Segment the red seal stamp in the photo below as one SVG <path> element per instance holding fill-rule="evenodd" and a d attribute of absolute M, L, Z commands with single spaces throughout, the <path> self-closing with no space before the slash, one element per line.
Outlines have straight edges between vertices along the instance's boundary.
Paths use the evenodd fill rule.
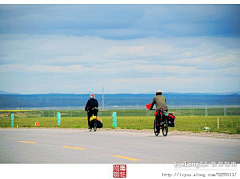
<path fill-rule="evenodd" d="M 116 178 L 126 178 L 127 176 L 127 166 L 124 164 L 120 164 L 116 165 L 113 165 L 113 177 Z"/>

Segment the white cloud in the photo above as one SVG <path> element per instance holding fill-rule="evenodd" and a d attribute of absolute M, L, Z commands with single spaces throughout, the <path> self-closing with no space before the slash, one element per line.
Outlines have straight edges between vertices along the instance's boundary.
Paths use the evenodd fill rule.
<path fill-rule="evenodd" d="M 40 86 L 36 89 L 44 91 L 55 92 L 54 83 L 58 86 L 57 91 L 66 92 L 85 93 L 98 86 L 100 90 L 103 85 L 112 93 L 131 92 L 136 93 L 151 92 L 151 88 L 174 92 L 210 92 L 216 90 L 220 92 L 231 91 L 239 91 L 240 87 L 239 81 L 240 77 L 239 71 L 240 63 L 239 57 L 240 47 L 238 42 L 239 38 L 213 37 L 156 38 L 156 37 L 128 40 L 108 40 L 95 37 L 87 37 L 59 35 L 6 35 L 0 35 L 0 80 L 2 90 L 11 88 L 13 82 L 26 80 L 32 83 L 25 84 L 29 86 L 38 85 L 33 79 L 38 78 L 40 83 L 45 84 L 45 88 Z M 24 91 L 35 88 L 14 88 L 17 92 L 24 93 Z M 54 76 L 55 80 L 51 83 L 48 78 Z M 36 93 L 33 91 L 27 91 L 30 93 Z M 217 82 L 221 80 L 221 85 Z M 225 88 L 228 84 L 230 88 Z M 234 85 L 228 83 L 234 83 Z"/>
<path fill-rule="evenodd" d="M 16 64 L 7 64 L 5 65 L 0 65 L 0 73 L 7 73 L 5 72 L 12 73 L 81 73 L 82 71 L 82 66 L 80 65 L 61 66 L 57 66 L 41 65 L 34 65 Z"/>
<path fill-rule="evenodd" d="M 30 93 L 67 92 L 84 93 L 99 89 L 104 86 L 107 92 L 112 93 L 130 92 L 135 93 L 153 92 L 157 89 L 173 92 L 221 92 L 240 91 L 240 70 L 239 6 L 227 5 L 0 5 L 0 90 L 19 93 Z"/>

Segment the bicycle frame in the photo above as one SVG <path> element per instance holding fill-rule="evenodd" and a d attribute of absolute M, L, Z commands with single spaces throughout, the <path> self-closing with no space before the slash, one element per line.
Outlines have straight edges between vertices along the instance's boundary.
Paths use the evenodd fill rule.
<path fill-rule="evenodd" d="M 162 132 L 163 136 L 167 136 L 168 130 L 168 123 L 167 118 L 165 118 L 163 109 L 161 108 L 160 110 L 156 111 L 155 116 L 156 116 L 154 122 L 154 132 L 156 136 L 158 136 L 160 132 L 160 127 L 162 130 Z"/>

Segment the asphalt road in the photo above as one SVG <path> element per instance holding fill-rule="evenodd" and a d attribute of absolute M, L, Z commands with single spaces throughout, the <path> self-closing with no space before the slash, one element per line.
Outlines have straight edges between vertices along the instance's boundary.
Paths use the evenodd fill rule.
<path fill-rule="evenodd" d="M 107 131 L 99 130 L 96 132 L 89 132 L 88 130 L 72 129 L 65 129 L 19 128 L 8 128 L 0 130 L 0 163 L 22 163 L 26 164 L 39 163 L 43 164 L 50 163 L 54 164 L 59 163 L 74 163 L 83 164 L 87 163 L 94 164 L 130 163 L 135 164 L 141 163 L 152 164 L 173 164 L 176 162 L 217 162 L 221 161 L 226 162 L 235 162 L 240 163 L 240 139 L 225 139 L 179 135 L 174 135 L 170 133 L 166 138 L 161 135 L 157 137 L 152 134 L 154 133 L 138 132 L 129 132 Z"/>

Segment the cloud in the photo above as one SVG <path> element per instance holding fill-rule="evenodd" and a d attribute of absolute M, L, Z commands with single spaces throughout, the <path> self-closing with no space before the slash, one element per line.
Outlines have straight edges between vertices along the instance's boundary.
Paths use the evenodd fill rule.
<path fill-rule="evenodd" d="M 181 68 L 185 71 L 189 68 L 194 68 L 195 70 L 218 69 L 231 67 L 240 65 L 239 58 L 240 54 L 239 50 L 240 46 L 238 42 L 239 38 L 200 37 L 168 38 L 149 38 L 130 40 L 121 40 L 123 41 L 101 39 L 97 37 L 84 37 L 60 35 L 21 35 L 15 35 L 14 40 L 13 40 L 11 35 L 0 35 L 0 45 L 1 49 L 0 54 L 1 58 L 0 63 L 1 65 L 12 64 L 39 65 L 54 66 L 64 66 L 81 65 L 82 68 L 95 68 L 108 69 L 121 67 L 125 67 L 125 69 L 132 68 L 132 70 L 136 70 L 138 68 L 143 71 L 150 72 L 146 69 L 151 69 L 156 72 L 158 68 L 170 67 L 168 68 L 173 70 L 175 66 Z"/>
<path fill-rule="evenodd" d="M 101 91 L 102 85 L 110 93 L 130 92 L 135 93 L 151 92 L 160 89 L 171 92 L 222 92 L 239 91 L 240 87 L 239 60 L 240 54 L 239 5 L 114 5 L 0 5 L 0 89 L 11 92 L 24 93 L 35 93 L 62 92 L 85 93 L 97 88 Z"/>
<path fill-rule="evenodd" d="M 208 86 L 210 78 L 221 82 L 221 84 L 229 84 L 229 81 L 234 82 L 233 89 L 229 88 L 228 90 L 237 91 L 239 87 L 238 83 L 240 62 L 239 61 L 239 47 L 238 38 L 214 37 L 162 38 L 146 38 L 129 40 L 109 40 L 96 37 L 84 37 L 60 35 L 24 35 L 20 34 L 15 36 L 5 35 L 0 36 L 1 42 L 0 46 L 5 50 L 0 51 L 0 73 L 2 77 L 0 80 L 5 87 L 12 85 L 8 82 L 16 80 L 19 82 L 25 79 L 32 82 L 28 85 L 38 85 L 32 78 L 38 79 L 38 82 L 44 84 L 49 87 L 49 91 L 54 92 L 55 89 L 53 83 L 58 84 L 57 90 L 81 93 L 87 92 L 96 85 L 100 87 L 105 86 L 109 92 L 149 92 L 149 87 L 156 89 L 160 88 L 166 91 L 176 92 L 211 91 L 215 83 L 219 91 L 223 88 L 216 82 L 211 81 L 211 86 Z M 54 77 L 54 82 L 48 81 Z M 72 88 L 66 88 L 67 83 Z M 38 89 L 46 90 L 39 86 Z M 19 77 L 13 76 L 9 74 L 14 74 Z M 6 80 L 10 78 L 10 75 L 12 80 Z M 168 83 L 174 83 L 173 86 Z"/>
<path fill-rule="evenodd" d="M 41 65 L 34 65 L 16 64 L 6 64 L 4 65 L 0 65 L 0 73 L 21 73 L 58 73 L 81 73 L 82 71 L 82 66 L 80 65 L 61 66 L 57 66 Z"/>
<path fill-rule="evenodd" d="M 151 36 L 160 37 L 168 36 L 169 37 L 209 35 L 224 35 L 233 36 L 240 35 L 239 27 L 240 5 L 152 5 L 1 5 L 0 10 L 1 14 L 0 19 L 0 33 L 17 33 L 40 34 L 68 34 L 76 36 L 96 36 L 101 38 L 114 39 L 131 39 L 151 37 Z"/>

